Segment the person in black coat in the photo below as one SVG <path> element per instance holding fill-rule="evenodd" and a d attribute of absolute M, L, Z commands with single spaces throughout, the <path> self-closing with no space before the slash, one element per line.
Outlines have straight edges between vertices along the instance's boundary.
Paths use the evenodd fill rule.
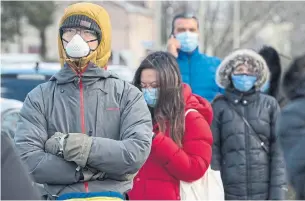
<path fill-rule="evenodd" d="M 265 83 L 261 89 L 261 91 L 269 95 L 274 97 L 278 102 L 281 108 L 282 107 L 288 102 L 284 96 L 280 86 L 281 83 L 282 69 L 279 53 L 272 47 L 270 46 L 262 46 L 264 47 L 259 50 L 259 53 L 265 60 L 270 71 L 270 79 Z"/>
<path fill-rule="evenodd" d="M 6 133 L 2 131 L 1 134 L 1 200 L 41 200 L 38 191 L 33 187 L 31 178 L 29 176 L 21 160 L 15 150 L 12 142 L 10 137 Z"/>
<path fill-rule="evenodd" d="M 294 189 L 296 193 L 296 199 L 301 200 L 305 200 L 305 156 L 304 152 L 305 148 L 305 55 L 298 58 L 292 63 L 290 67 L 285 74 L 283 78 L 283 88 L 284 92 L 289 100 L 289 102 L 282 110 L 276 125 L 276 133 L 279 137 L 279 140 L 283 150 L 287 169 L 290 182 Z"/>
<path fill-rule="evenodd" d="M 249 49 L 240 49 L 232 53 L 224 59 L 220 65 L 216 74 L 216 80 L 219 86 L 225 89 L 225 94 L 219 96 L 213 101 L 212 105 L 214 113 L 214 119 L 212 125 L 212 129 L 214 141 L 213 148 L 213 154 L 211 166 L 212 170 L 220 170 L 225 192 L 225 200 L 272 200 L 285 199 L 287 190 L 284 159 L 275 134 L 275 123 L 280 110 L 279 106 L 275 98 L 260 92 L 260 89 L 269 78 L 269 71 L 266 63 L 262 57 L 254 51 Z"/>

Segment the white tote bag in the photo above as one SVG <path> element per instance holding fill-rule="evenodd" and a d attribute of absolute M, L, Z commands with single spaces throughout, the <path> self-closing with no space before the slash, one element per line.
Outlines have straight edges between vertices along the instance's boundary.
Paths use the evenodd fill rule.
<path fill-rule="evenodd" d="M 224 192 L 223 185 L 220 173 L 220 171 L 211 170 L 210 165 L 204 176 L 201 178 L 191 183 L 180 181 L 180 194 L 181 200 L 224 200 Z M 190 109 L 186 111 L 185 116 L 190 112 L 192 111 L 196 112 L 198 111 L 194 109 Z"/>

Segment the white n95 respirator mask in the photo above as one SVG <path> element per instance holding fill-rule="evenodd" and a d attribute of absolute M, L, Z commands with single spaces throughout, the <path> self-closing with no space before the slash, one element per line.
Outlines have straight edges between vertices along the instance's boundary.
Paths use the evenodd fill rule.
<path fill-rule="evenodd" d="M 88 56 L 90 52 L 90 48 L 87 42 L 78 34 L 77 34 L 70 40 L 72 41 L 68 42 L 65 48 L 66 53 L 69 57 L 74 58 L 80 58 Z"/>

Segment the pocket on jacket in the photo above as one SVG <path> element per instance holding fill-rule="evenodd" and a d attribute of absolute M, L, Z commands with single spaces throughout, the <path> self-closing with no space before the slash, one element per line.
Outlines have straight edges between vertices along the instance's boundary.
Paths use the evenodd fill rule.
<path fill-rule="evenodd" d="M 145 188 L 144 195 L 146 200 L 180 200 L 179 194 L 178 187 L 174 187 L 176 186 L 170 181 L 154 180 L 146 180 L 145 183 Z"/>

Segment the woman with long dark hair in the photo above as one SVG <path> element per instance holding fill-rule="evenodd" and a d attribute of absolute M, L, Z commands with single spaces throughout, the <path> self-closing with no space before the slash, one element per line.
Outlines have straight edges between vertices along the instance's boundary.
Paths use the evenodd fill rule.
<path fill-rule="evenodd" d="M 178 66 L 176 60 L 171 54 L 164 52 L 156 52 L 147 56 L 140 65 L 135 74 L 134 83 L 143 93 L 148 106 L 151 112 L 154 126 L 152 149 L 149 157 L 144 165 L 134 179 L 134 186 L 132 190 L 129 194 L 130 200 L 180 200 L 180 181 L 185 181 L 189 182 L 197 180 L 203 176 L 210 165 L 212 144 L 212 134 L 210 128 L 213 116 L 212 109 L 208 101 L 196 95 L 192 94 L 190 87 L 182 82 Z"/>

